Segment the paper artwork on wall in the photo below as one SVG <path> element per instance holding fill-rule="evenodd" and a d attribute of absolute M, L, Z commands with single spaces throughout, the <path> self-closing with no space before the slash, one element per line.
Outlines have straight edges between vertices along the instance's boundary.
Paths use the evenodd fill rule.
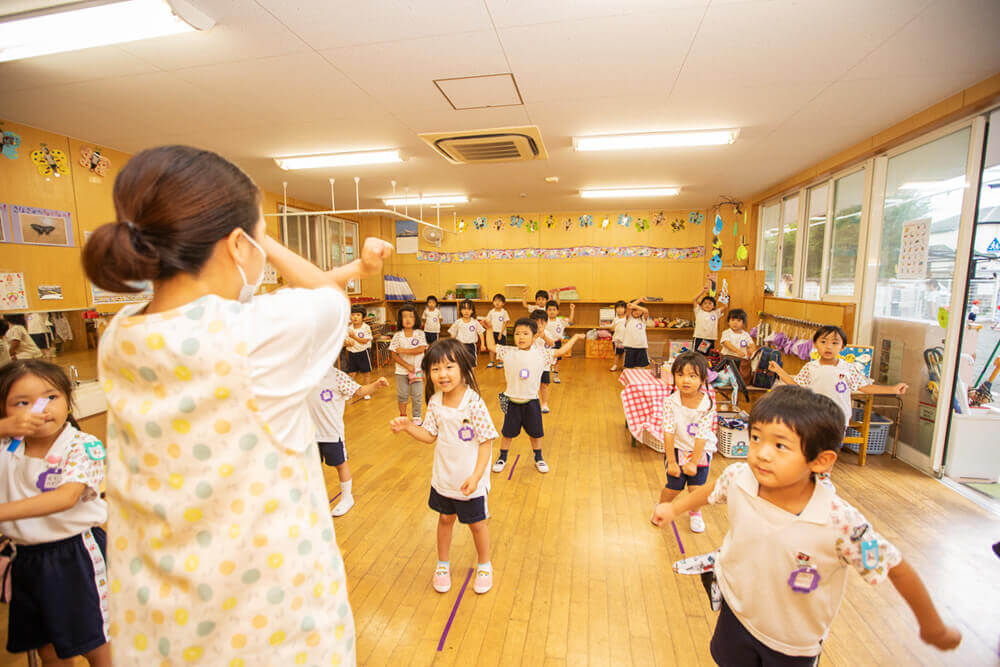
<path fill-rule="evenodd" d="M 38 285 L 37 290 L 38 296 L 40 300 L 63 300 L 62 288 L 61 285 Z"/>
<path fill-rule="evenodd" d="M 151 281 L 135 282 L 135 286 L 141 290 L 136 293 L 116 293 L 101 289 L 95 285 L 91 284 L 91 295 L 93 304 L 139 303 L 151 300 L 153 296 L 153 285 Z"/>
<path fill-rule="evenodd" d="M 81 156 L 79 164 L 98 176 L 104 177 L 111 166 L 110 160 L 101 154 L 100 150 L 96 147 L 83 146 L 81 149 Z"/>
<path fill-rule="evenodd" d="M 562 248 L 545 248 L 483 249 L 457 252 L 417 251 L 417 261 L 445 263 L 462 263 L 472 261 L 483 261 L 537 259 L 549 260 L 570 259 L 581 257 L 643 257 L 676 260 L 704 258 L 705 250 L 704 246 L 698 246 L 678 248 L 639 246 L 577 246 Z"/>
<path fill-rule="evenodd" d="M 930 218 L 924 218 L 903 223 L 899 258 L 897 268 L 897 278 L 906 279 L 921 279 L 927 276 L 930 228 Z"/>
<path fill-rule="evenodd" d="M 0 154 L 11 160 L 16 160 L 19 156 L 17 150 L 21 143 L 21 138 L 17 133 L 5 130 L 0 125 Z"/>
<path fill-rule="evenodd" d="M 40 148 L 31 153 L 31 159 L 35 164 L 38 170 L 39 174 L 47 179 L 52 176 L 59 177 L 63 174 L 68 172 L 68 161 L 65 153 L 58 149 L 49 148 L 45 143 L 42 143 Z"/>
<path fill-rule="evenodd" d="M 418 223 L 408 220 L 396 220 L 396 254 L 412 254 L 418 251 L 419 236 L 418 235 Z"/>
<path fill-rule="evenodd" d="M 262 284 L 274 285 L 278 283 L 278 276 L 277 269 L 268 261 L 265 266 Z"/>
<path fill-rule="evenodd" d="M 9 209 L 12 235 L 13 241 L 17 243 L 40 245 L 74 246 L 72 219 L 70 212 L 15 205 L 11 205 Z"/>
<path fill-rule="evenodd" d="M 9 212 L 7 204 L 0 204 L 0 242 L 4 243 L 8 243 L 12 241 L 10 230 Z"/>
<path fill-rule="evenodd" d="M 25 289 L 24 274 L 19 272 L 6 272 L 0 274 L 0 310 L 23 310 L 28 308 L 27 295 Z"/>

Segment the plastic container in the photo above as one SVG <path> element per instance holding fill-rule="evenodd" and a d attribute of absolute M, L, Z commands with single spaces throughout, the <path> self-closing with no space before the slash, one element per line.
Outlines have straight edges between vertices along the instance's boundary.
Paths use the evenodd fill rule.
<path fill-rule="evenodd" d="M 718 450 L 721 455 L 727 458 L 740 459 L 747 458 L 749 450 L 749 427 L 745 424 L 738 428 L 733 428 L 726 426 L 720 424 L 718 428 Z M 729 418 L 736 418 L 735 413 Z"/>
<path fill-rule="evenodd" d="M 889 432 L 892 422 L 884 416 L 872 413 L 870 422 L 867 448 L 866 453 L 870 455 L 880 455 L 885 453 L 887 446 Z M 854 443 L 844 443 L 843 447 L 855 453 L 859 453 L 861 445 Z M 863 410 L 855 408 L 852 417 L 853 421 L 860 422 L 863 417 Z M 850 437 L 860 437 L 861 433 L 857 430 L 849 427 L 846 434 Z"/>
<path fill-rule="evenodd" d="M 468 299 L 477 300 L 481 298 L 481 286 L 478 284 L 460 283 L 456 285 L 456 300 Z"/>
<path fill-rule="evenodd" d="M 586 358 L 612 359 L 614 355 L 614 348 L 611 340 L 607 339 L 587 339 L 585 354 Z"/>

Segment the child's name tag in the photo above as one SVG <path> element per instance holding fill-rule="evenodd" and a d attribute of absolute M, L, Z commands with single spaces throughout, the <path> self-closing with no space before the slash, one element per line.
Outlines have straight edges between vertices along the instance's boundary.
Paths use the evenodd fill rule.
<path fill-rule="evenodd" d="M 877 540 L 872 539 L 861 542 L 861 557 L 862 565 L 866 571 L 873 569 L 879 564 L 879 550 Z"/>
<path fill-rule="evenodd" d="M 40 474 L 37 480 L 36 485 L 39 490 L 43 492 L 51 491 L 59 486 L 61 482 L 62 472 L 62 468 L 50 468 Z"/>
<path fill-rule="evenodd" d="M 92 441 L 85 443 L 85 450 L 89 458 L 94 461 L 103 461 L 106 457 L 106 452 L 101 442 L 99 441 Z"/>
<path fill-rule="evenodd" d="M 808 593 L 814 590 L 818 587 L 820 576 L 817 570 L 809 566 L 794 569 L 788 580 L 788 584 L 794 592 Z"/>

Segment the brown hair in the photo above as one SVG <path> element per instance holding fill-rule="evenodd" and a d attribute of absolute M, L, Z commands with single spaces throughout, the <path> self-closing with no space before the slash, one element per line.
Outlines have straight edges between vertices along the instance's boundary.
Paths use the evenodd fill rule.
<path fill-rule="evenodd" d="M 83 265 L 89 279 L 101 288 L 119 293 L 140 291 L 130 281 L 165 280 L 181 273 L 197 274 L 210 257 L 216 244 L 239 226 L 251 237 L 260 215 L 260 191 L 246 173 L 216 153 L 186 146 L 172 145 L 144 150 L 132 158 L 117 176 L 113 193 L 117 222 L 103 225 L 94 232 L 83 249 Z"/>
<path fill-rule="evenodd" d="M 66 396 L 67 403 L 72 410 L 73 385 L 66 373 L 60 366 L 41 360 L 32 359 L 13 361 L 0 367 L 0 418 L 6 417 L 6 402 L 13 386 L 17 381 L 26 376 L 33 375 L 49 383 Z M 72 415 L 68 415 L 67 421 L 75 428 L 80 429 Z"/>

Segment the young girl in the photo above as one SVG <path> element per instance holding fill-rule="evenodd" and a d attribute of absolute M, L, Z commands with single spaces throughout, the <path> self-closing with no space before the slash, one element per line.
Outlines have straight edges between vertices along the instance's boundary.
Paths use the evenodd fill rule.
<path fill-rule="evenodd" d="M 471 300 L 465 299 L 460 304 L 459 310 L 461 318 L 453 323 L 449 330 L 449 334 L 465 345 L 471 356 L 473 368 L 477 365 L 478 347 L 485 344 L 484 339 L 485 328 L 475 318 L 475 306 Z"/>
<path fill-rule="evenodd" d="M 708 294 L 713 282 L 708 277 L 702 290 L 693 301 L 695 317 L 694 346 L 695 351 L 707 356 L 714 348 L 718 335 L 718 322 L 726 311 L 725 307 L 717 307 L 716 299 Z"/>
<path fill-rule="evenodd" d="M 435 296 L 428 296 L 426 300 L 426 307 L 422 314 L 423 325 L 423 329 L 428 346 L 437 340 L 439 336 L 442 320 L 441 312 L 438 307 L 438 302 Z"/>
<path fill-rule="evenodd" d="M 613 333 L 612 340 L 614 348 L 615 362 L 609 370 L 614 373 L 620 365 L 624 367 L 623 361 L 624 349 L 624 337 L 626 326 L 628 305 L 624 300 L 620 300 L 615 303 L 615 316 L 609 328 Z"/>
<path fill-rule="evenodd" d="M 217 154 L 186 146 L 165 146 L 145 150 L 132 157 L 115 178 L 114 203 L 118 221 L 95 229 L 83 249 L 83 265 L 91 282 L 113 292 L 135 292 L 134 281 L 153 280 L 154 296 L 150 302 L 125 305 L 99 340 L 98 371 L 108 402 L 108 530 L 118 548 L 109 549 L 110 599 L 117 665 L 168 661 L 172 664 L 261 664 L 349 664 L 356 662 L 354 620 L 306 398 L 336 361 L 344 343 L 350 308 L 344 289 L 350 280 L 379 271 L 392 246 L 378 239 L 365 239 L 356 261 L 324 272 L 267 235 L 259 189 L 244 172 Z M 254 297 L 263 280 L 267 261 L 282 275 L 288 287 Z"/>
<path fill-rule="evenodd" d="M 4 336 L 9 347 L 9 354 L 12 359 L 37 359 L 43 356 L 43 352 L 29 333 L 25 325 L 24 315 L 7 315 L 6 318 L 10 325 Z"/>
<path fill-rule="evenodd" d="M 717 418 L 715 406 L 708 393 L 707 382 L 709 369 L 705 357 L 695 352 L 684 352 L 677 356 L 671 368 L 675 390 L 664 402 L 664 432 L 663 437 L 665 454 L 666 484 L 660 495 L 660 503 L 669 503 L 686 487 L 692 492 L 707 481 L 712 454 L 717 450 Z M 700 511 L 689 512 L 691 532 L 698 533 L 705 532 L 705 524 Z"/>
<path fill-rule="evenodd" d="M 650 366 L 647 353 L 648 345 L 646 330 L 649 313 L 648 309 L 640 305 L 643 299 L 640 297 L 627 304 L 627 317 L 623 339 L 624 349 L 623 368 L 644 367 Z"/>
<path fill-rule="evenodd" d="M 490 330 L 489 337 L 492 337 L 493 341 L 496 345 L 506 345 L 506 327 L 511 318 L 505 308 L 506 300 L 503 294 L 497 293 L 492 299 L 493 307 L 487 315 L 487 320 Z M 492 367 L 503 368 L 503 362 L 497 359 L 494 349 L 490 347 L 490 361 L 487 366 L 488 368 Z"/>
<path fill-rule="evenodd" d="M 435 445 L 429 507 L 440 513 L 437 532 L 438 563 L 433 578 L 433 588 L 440 593 L 448 592 L 451 585 L 449 555 L 455 518 L 470 527 L 478 555 L 474 591 L 480 595 L 489 591 L 493 581 L 488 529 L 486 523 L 488 516 L 487 497 L 490 487 L 489 466 L 492 441 L 498 437 L 487 408 L 480 395 L 470 359 L 456 339 L 443 339 L 432 345 L 422 363 L 423 372 L 432 380 L 434 391 L 428 386 L 426 393 L 428 405 L 427 416 L 421 428 L 400 416 L 390 423 L 394 433 L 405 431 L 418 441 Z"/>
<path fill-rule="evenodd" d="M 398 405 L 401 417 L 406 417 L 407 405 L 408 401 L 412 403 L 413 420 L 416 425 L 421 425 L 422 404 L 425 381 L 425 376 L 420 367 L 423 356 L 428 347 L 424 332 L 415 328 L 416 312 L 413 304 L 404 304 L 397 313 L 397 326 L 399 330 L 394 335 L 388 348 L 395 363 L 395 371 Z"/>
<path fill-rule="evenodd" d="M 7 650 L 13 654 L 37 649 L 46 665 L 84 655 L 91 665 L 111 666 L 105 531 L 100 527 L 107 519 L 107 504 L 99 497 L 104 475 L 105 449 L 95 437 L 81 432 L 70 414 L 72 384 L 60 367 L 40 360 L 14 361 L 0 370 L 0 532 L 18 545 L 11 572 L 11 595 Z"/>
<path fill-rule="evenodd" d="M 373 339 L 371 328 L 363 321 L 367 310 L 362 306 L 358 305 L 351 308 L 350 323 L 347 329 L 347 337 L 345 344 L 347 351 L 347 359 L 345 372 L 361 383 L 367 383 L 372 370 L 369 353 Z M 370 394 L 365 394 L 364 398 L 367 400 L 371 398 Z"/>
<path fill-rule="evenodd" d="M 756 351 L 756 346 L 751 336 L 745 330 L 747 322 L 747 313 L 742 309 L 734 309 L 728 313 L 728 327 L 720 337 L 720 352 L 724 355 L 737 357 L 741 359 L 750 359 Z"/>

